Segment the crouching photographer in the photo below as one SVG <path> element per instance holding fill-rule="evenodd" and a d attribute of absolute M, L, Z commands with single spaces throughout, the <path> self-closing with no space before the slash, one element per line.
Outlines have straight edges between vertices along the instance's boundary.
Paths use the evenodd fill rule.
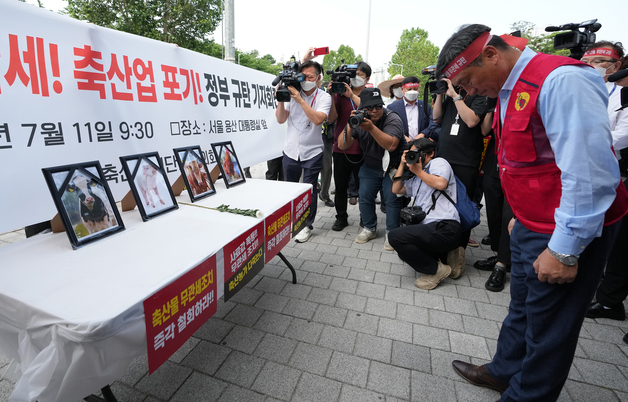
<path fill-rule="evenodd" d="M 414 202 L 402 210 L 402 220 L 405 216 L 406 225 L 390 231 L 388 238 L 390 245 L 397 251 L 400 258 L 422 275 L 413 283 L 419 288 L 428 290 L 433 289 L 446 277 L 458 278 L 464 270 L 464 261 L 460 261 L 459 253 L 454 253 L 460 241 L 461 230 L 459 214 L 454 205 L 444 196 L 443 191 L 454 201 L 457 197 L 456 181 L 450 164 L 444 158 L 434 158 L 435 144 L 427 138 L 421 138 L 414 141 L 410 151 L 404 152 L 392 186 L 392 192 L 414 198 Z M 404 167 L 415 175 L 403 181 Z M 422 220 L 417 207 L 426 214 Z"/>

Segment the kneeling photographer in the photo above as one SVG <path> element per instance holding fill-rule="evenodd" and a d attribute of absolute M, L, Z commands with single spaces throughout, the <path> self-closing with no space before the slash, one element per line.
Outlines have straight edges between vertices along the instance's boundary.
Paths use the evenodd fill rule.
<path fill-rule="evenodd" d="M 398 252 L 399 257 L 418 272 L 424 274 L 413 283 L 419 288 L 429 290 L 434 288 L 444 279 L 449 276 L 456 278 L 460 276 L 464 270 L 464 261 L 459 261 L 458 255 L 455 251 L 460 240 L 461 230 L 459 214 L 453 203 L 444 196 L 443 191 L 453 200 L 457 199 L 456 181 L 450 164 L 444 158 L 434 158 L 435 144 L 427 138 L 421 138 L 413 141 L 411 150 L 404 152 L 391 189 L 396 194 L 401 194 L 407 197 L 414 197 L 414 202 L 402 210 L 401 216 L 406 225 L 389 232 L 389 244 Z M 407 180 L 402 179 L 405 166 L 414 176 Z"/>

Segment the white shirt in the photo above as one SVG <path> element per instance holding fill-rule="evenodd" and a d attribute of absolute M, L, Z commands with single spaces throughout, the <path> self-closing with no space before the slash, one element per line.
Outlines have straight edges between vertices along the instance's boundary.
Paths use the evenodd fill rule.
<path fill-rule="evenodd" d="M 403 100 L 404 102 L 406 115 L 408 124 L 409 136 L 410 139 L 413 139 L 419 134 L 418 129 L 419 122 L 418 111 L 418 101 L 415 101 L 414 104 L 410 104 L 404 97 Z"/>
<path fill-rule="evenodd" d="M 606 86 L 610 95 L 607 109 L 610 121 L 611 135 L 612 133 L 614 151 L 618 159 L 621 159 L 619 150 L 628 147 L 628 108 L 620 111 L 616 111 L 621 107 L 621 87 L 614 84 L 616 83 L 607 82 Z"/>
<path fill-rule="evenodd" d="M 323 152 L 324 145 L 322 137 L 322 125 L 315 125 L 309 120 L 301 106 L 292 98 L 290 102 L 286 102 L 284 106 L 289 113 L 287 121 L 287 132 L 284 144 L 284 153 L 293 160 L 300 161 L 309 160 Z M 299 93 L 305 102 L 318 112 L 324 112 L 328 117 L 332 102 L 331 96 L 323 90 L 317 88 L 309 97 L 302 91 Z"/>

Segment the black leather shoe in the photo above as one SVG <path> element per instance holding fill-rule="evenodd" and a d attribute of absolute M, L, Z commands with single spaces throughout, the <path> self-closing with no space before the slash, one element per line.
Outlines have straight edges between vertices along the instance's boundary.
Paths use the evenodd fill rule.
<path fill-rule="evenodd" d="M 341 231 L 346 227 L 348 226 L 348 222 L 347 219 L 336 219 L 332 227 L 332 230 L 335 231 Z"/>
<path fill-rule="evenodd" d="M 380 209 L 382 213 L 386 213 L 386 206 L 385 204 L 381 204 L 380 207 Z"/>
<path fill-rule="evenodd" d="M 493 256 L 488 258 L 484 260 L 479 260 L 474 263 L 474 267 L 480 270 L 487 271 L 492 271 L 498 261 L 498 257 L 497 256 Z"/>
<path fill-rule="evenodd" d="M 622 303 L 615 307 L 608 309 L 604 308 L 604 306 L 598 302 L 594 300 L 591 304 L 585 316 L 588 318 L 606 318 L 620 321 L 624 321 L 626 317 L 625 313 L 625 309 Z"/>
<path fill-rule="evenodd" d="M 489 245 L 491 244 L 491 240 L 490 235 L 488 235 L 481 239 L 481 244 L 485 245 Z"/>
<path fill-rule="evenodd" d="M 492 376 L 489 373 L 486 365 L 478 366 L 468 363 L 456 360 L 455 359 L 452 363 L 454 370 L 463 378 L 474 385 L 493 389 L 498 391 L 501 393 L 505 392 L 509 386 L 508 384 L 503 384 Z"/>
<path fill-rule="evenodd" d="M 626 333 L 623 338 L 623 340 L 627 345 L 628 343 L 628 333 Z"/>
<path fill-rule="evenodd" d="M 494 268 L 489 278 L 485 284 L 485 288 L 490 291 L 497 292 L 504 290 L 504 284 L 505 280 L 506 272 L 500 269 Z"/>

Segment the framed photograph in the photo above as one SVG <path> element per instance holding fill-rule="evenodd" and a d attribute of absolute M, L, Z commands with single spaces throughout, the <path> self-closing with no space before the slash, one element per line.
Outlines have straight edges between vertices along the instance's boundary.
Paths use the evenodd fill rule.
<path fill-rule="evenodd" d="M 124 226 L 109 187 L 105 179 L 99 161 L 81 163 L 41 169 L 45 178 L 55 204 L 73 248 L 76 249 L 90 242 L 98 240 L 123 230 Z"/>
<path fill-rule="evenodd" d="M 181 171 L 182 176 L 192 202 L 196 201 L 216 193 L 214 185 L 209 174 L 209 171 L 203 157 L 200 146 L 177 148 L 173 150 Z"/>
<path fill-rule="evenodd" d="M 227 188 L 245 182 L 245 177 L 242 169 L 234 149 L 233 144 L 229 141 L 216 143 L 211 144 L 215 156 Z"/>
<path fill-rule="evenodd" d="M 158 152 L 148 153 L 119 157 L 143 221 L 146 221 L 154 217 L 167 212 L 178 209 L 178 206 L 166 175 Z"/>

